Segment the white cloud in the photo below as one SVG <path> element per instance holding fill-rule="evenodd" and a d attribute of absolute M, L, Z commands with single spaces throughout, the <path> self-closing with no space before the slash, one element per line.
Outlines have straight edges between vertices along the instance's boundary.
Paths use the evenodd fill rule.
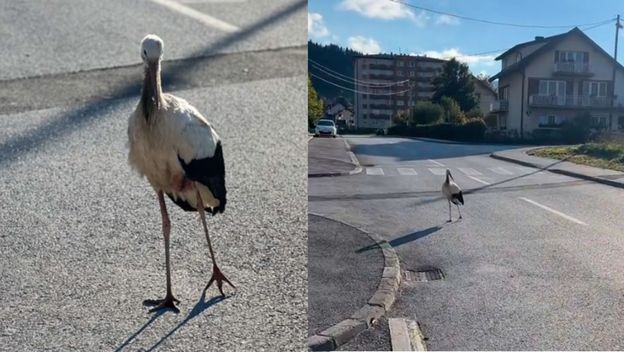
<path fill-rule="evenodd" d="M 438 16 L 435 22 L 435 24 L 440 25 L 459 25 L 460 23 L 459 19 L 458 18 L 447 15 L 442 15 Z"/>
<path fill-rule="evenodd" d="M 433 51 L 435 50 L 425 51 L 414 55 L 424 55 L 430 57 L 444 59 L 450 59 L 454 57 L 459 61 L 469 64 L 482 64 L 487 66 L 496 64 L 495 60 L 494 60 L 497 54 L 489 55 L 469 55 L 462 53 L 456 48 L 452 48 L 441 51 Z"/>
<path fill-rule="evenodd" d="M 357 36 L 353 37 L 350 37 L 347 39 L 348 47 L 354 50 L 359 51 L 365 54 L 376 54 L 381 52 L 381 48 L 378 42 L 372 38 L 366 38 L 362 36 Z"/>
<path fill-rule="evenodd" d="M 409 19 L 415 22 L 417 26 L 424 27 L 430 18 L 423 10 L 417 14 L 406 6 L 400 3 L 387 0 L 343 0 L 339 5 L 340 9 L 353 11 L 357 12 L 366 17 L 386 20 L 403 19 Z"/>
<path fill-rule="evenodd" d="M 324 23 L 322 15 L 318 13 L 308 13 L 308 36 L 315 38 L 320 38 L 328 36 L 330 33 Z"/>

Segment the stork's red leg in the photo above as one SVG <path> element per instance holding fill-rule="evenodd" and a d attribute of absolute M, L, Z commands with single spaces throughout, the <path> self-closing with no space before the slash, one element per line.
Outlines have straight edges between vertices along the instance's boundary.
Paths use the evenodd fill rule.
<path fill-rule="evenodd" d="M 165 298 L 157 300 L 144 300 L 143 305 L 156 306 L 149 311 L 152 312 L 166 308 L 170 308 L 179 313 L 179 311 L 175 304 L 180 302 L 173 296 L 171 288 L 170 263 L 170 255 L 169 250 L 170 240 L 170 232 L 171 226 L 162 191 L 157 191 L 162 219 L 162 224 L 165 248 L 166 264 L 166 278 L 167 292 Z"/>
<path fill-rule="evenodd" d="M 231 287 L 235 289 L 235 287 L 223 274 L 218 267 L 216 263 L 213 250 L 209 236 L 205 216 L 205 212 L 203 206 L 203 201 L 200 194 L 198 188 L 196 192 L 197 196 L 197 209 L 199 213 L 206 236 L 208 244 L 209 250 L 213 264 L 213 272 L 211 277 L 209 281 L 204 290 L 204 292 L 208 289 L 213 282 L 216 282 L 218 288 L 223 298 L 226 298 L 222 288 L 224 281 L 230 285 Z"/>

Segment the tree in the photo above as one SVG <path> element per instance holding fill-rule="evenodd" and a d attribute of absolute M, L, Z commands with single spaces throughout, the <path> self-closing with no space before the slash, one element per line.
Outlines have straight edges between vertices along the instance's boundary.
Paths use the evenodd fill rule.
<path fill-rule="evenodd" d="M 435 92 L 432 98 L 434 102 L 439 103 L 444 96 L 452 98 L 458 103 L 462 111 L 470 111 L 478 104 L 474 91 L 474 84 L 473 79 L 466 64 L 459 62 L 454 58 L 444 64 L 441 74 L 432 81 L 434 86 Z"/>
<path fill-rule="evenodd" d="M 324 105 L 322 101 L 318 96 L 316 90 L 315 90 L 309 77 L 308 78 L 308 122 L 310 127 L 314 126 L 314 124 L 317 120 L 321 118 L 324 112 Z"/>
<path fill-rule="evenodd" d="M 440 104 L 444 110 L 445 118 L 445 122 L 457 124 L 462 124 L 465 120 L 465 116 L 460 107 L 458 103 L 452 98 L 444 96 L 440 100 Z"/>
<path fill-rule="evenodd" d="M 412 125 L 427 124 L 431 124 L 438 123 L 442 121 L 444 117 L 444 112 L 443 108 L 439 105 L 428 101 L 418 101 L 411 112 L 410 121 Z"/>

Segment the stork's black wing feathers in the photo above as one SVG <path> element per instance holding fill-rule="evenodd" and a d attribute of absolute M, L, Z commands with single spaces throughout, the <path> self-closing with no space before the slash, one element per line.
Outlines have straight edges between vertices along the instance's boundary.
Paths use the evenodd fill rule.
<path fill-rule="evenodd" d="M 225 171 L 225 167 L 221 143 L 220 140 L 217 144 L 214 156 L 201 159 L 193 159 L 188 164 L 178 156 L 179 161 L 185 172 L 187 178 L 193 181 L 198 182 L 206 187 L 210 190 L 214 197 L 220 201 L 220 205 L 216 208 L 212 208 L 212 214 L 221 213 L 225 210 L 226 201 Z M 170 196 L 174 202 L 183 209 L 189 211 L 195 211 L 195 208 L 183 200 L 175 200 Z"/>
<path fill-rule="evenodd" d="M 458 200 L 463 206 L 464 204 L 463 194 L 461 190 L 459 193 L 453 194 L 452 195 L 452 200 L 454 204 L 456 202 L 453 200 Z"/>

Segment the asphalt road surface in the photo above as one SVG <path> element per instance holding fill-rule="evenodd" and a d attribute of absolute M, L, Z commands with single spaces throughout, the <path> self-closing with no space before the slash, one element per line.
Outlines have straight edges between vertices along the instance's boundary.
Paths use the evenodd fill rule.
<path fill-rule="evenodd" d="M 412 319 L 420 322 L 429 350 L 561 350 L 604 349 L 615 350 L 624 348 L 624 326 L 620 323 L 624 317 L 624 242 L 622 234 L 624 204 L 622 190 L 492 159 L 487 154 L 510 146 L 445 144 L 398 138 L 349 137 L 352 149 L 365 169 L 360 175 L 309 180 L 309 210 L 316 213 L 327 214 L 371 232 L 377 232 L 393 245 L 400 257 L 402 270 L 418 271 L 434 268 L 442 270 L 445 279 L 426 282 L 403 280 L 399 298 L 388 316 Z M 462 208 L 463 220 L 457 221 L 457 212 L 453 209 L 453 222 L 448 224 L 448 208 L 439 191 L 446 168 L 450 169 L 456 181 L 465 191 L 466 206 Z M 382 339 L 389 341 L 387 327 L 367 331 L 349 344 L 349 348 L 363 350 L 383 346 Z"/>
<path fill-rule="evenodd" d="M 0 2 L 0 32 L 6 33 L 0 60 L 0 228 L 0 350 L 131 350 L 302 350 L 307 336 L 307 246 L 306 178 L 306 100 L 305 1 L 178 1 L 182 5 L 238 28 L 229 32 L 226 25 L 211 26 L 209 20 L 154 1 L 98 1 L 12 2 Z M 148 298 L 161 298 L 165 292 L 164 251 L 157 200 L 147 181 L 138 177 L 127 164 L 127 119 L 138 101 L 141 72 L 139 41 L 150 31 L 165 39 L 164 89 L 191 101 L 214 124 L 223 139 L 227 173 L 228 210 L 207 220 L 220 268 L 238 288 L 234 295 L 221 301 L 215 288 L 202 297 L 202 291 L 212 271 L 205 239 L 197 214 L 184 212 L 168 202 L 172 224 L 172 291 L 181 300 L 179 313 L 149 314 L 141 302 Z"/>

